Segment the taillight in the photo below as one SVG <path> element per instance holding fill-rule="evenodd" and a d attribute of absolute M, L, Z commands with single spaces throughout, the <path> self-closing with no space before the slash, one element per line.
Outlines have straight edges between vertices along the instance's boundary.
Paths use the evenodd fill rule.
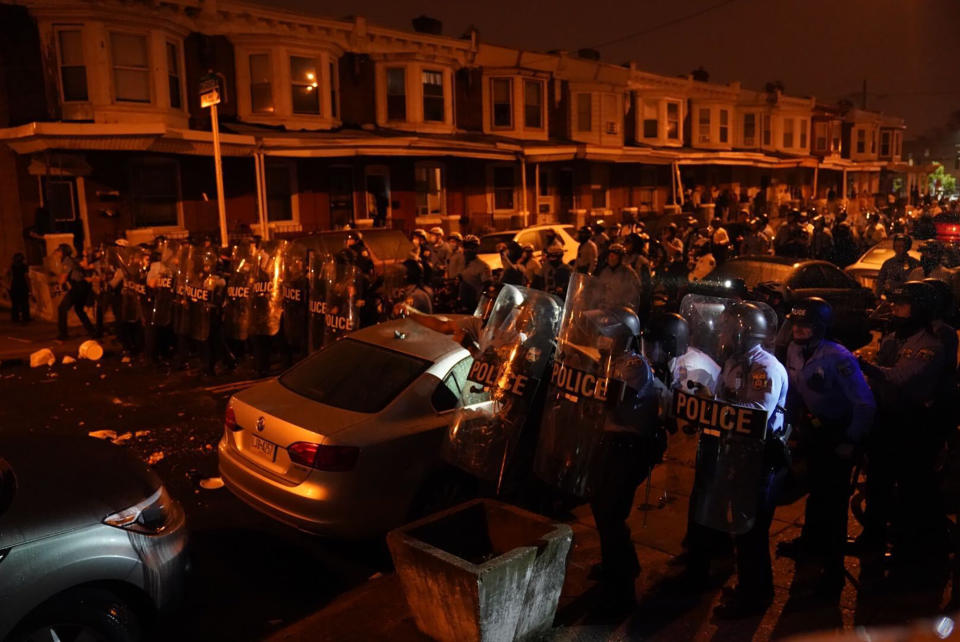
<path fill-rule="evenodd" d="M 289 456 L 292 462 L 320 470 L 334 472 L 341 472 L 353 469 L 359 456 L 359 448 L 350 446 L 325 445 L 306 442 L 295 442 L 288 447 Z"/>
<path fill-rule="evenodd" d="M 232 406 L 227 406 L 224 419 L 224 424 L 225 430 L 236 431 L 240 429 L 237 424 L 234 410 L 233 410 Z"/>

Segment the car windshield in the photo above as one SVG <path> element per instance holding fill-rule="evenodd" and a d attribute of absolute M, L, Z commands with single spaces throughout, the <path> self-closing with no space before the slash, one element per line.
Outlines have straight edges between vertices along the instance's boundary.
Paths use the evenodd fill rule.
<path fill-rule="evenodd" d="M 331 345 L 305 360 L 281 376 L 279 380 L 281 384 L 296 393 L 321 403 L 345 410 L 364 413 L 379 412 L 429 367 L 430 362 L 360 341 L 345 339 Z"/>
<path fill-rule="evenodd" d="M 515 234 L 511 232 L 512 233 L 504 233 L 484 235 L 481 239 L 479 253 L 497 253 L 498 251 L 497 246 L 501 243 L 506 243 L 514 238 Z"/>
<path fill-rule="evenodd" d="M 747 288 L 753 289 L 760 283 L 769 282 L 785 283 L 793 271 L 793 266 L 764 261 L 734 260 L 721 265 L 708 275 L 706 280 L 722 284 L 727 281 L 742 279 Z"/>

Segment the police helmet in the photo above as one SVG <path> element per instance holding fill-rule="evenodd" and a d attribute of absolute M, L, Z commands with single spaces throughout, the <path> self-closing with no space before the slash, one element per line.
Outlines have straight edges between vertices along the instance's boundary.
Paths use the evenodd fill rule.
<path fill-rule="evenodd" d="M 944 319 L 951 316 L 953 311 L 954 303 L 953 291 L 949 284 L 939 279 L 929 277 L 922 280 L 922 282 L 930 285 L 934 289 L 936 300 L 934 318 Z"/>
<path fill-rule="evenodd" d="M 604 337 L 622 338 L 629 333 L 629 338 L 640 336 L 641 328 L 639 318 L 631 308 L 625 306 L 618 308 L 610 308 L 599 310 L 592 316 L 600 335 Z M 626 344 L 622 349 L 627 348 Z"/>
<path fill-rule="evenodd" d="M 809 326 L 813 329 L 815 337 L 822 338 L 833 324 L 833 312 L 832 307 L 827 301 L 820 297 L 809 297 L 795 303 L 786 317 L 795 325 L 802 325 Z"/>
<path fill-rule="evenodd" d="M 438 236 L 442 238 L 444 235 L 444 231 L 442 227 L 437 226 L 430 229 L 430 234 L 432 234 Z"/>
<path fill-rule="evenodd" d="M 767 317 L 758 305 L 751 302 L 743 301 L 731 305 L 720 316 L 717 328 L 720 352 L 726 356 L 742 353 L 765 342 L 773 333 L 776 329 L 770 327 L 770 323 Z"/>
<path fill-rule="evenodd" d="M 463 246 L 465 250 L 478 250 L 480 245 L 480 239 L 476 235 L 470 234 L 463 238 Z"/>
<path fill-rule="evenodd" d="M 617 242 L 611 244 L 608 249 L 609 253 L 617 254 L 622 257 L 626 253 L 626 249 L 623 244 Z"/>
<path fill-rule="evenodd" d="M 894 245 L 899 241 L 903 241 L 906 245 L 906 251 L 910 250 L 912 246 L 912 239 L 909 235 L 901 233 L 893 235 L 893 243 Z"/>
<path fill-rule="evenodd" d="M 676 313 L 659 312 L 653 315 L 642 335 L 645 342 L 659 343 L 669 359 L 686 353 L 690 339 L 690 332 L 688 323 L 684 317 Z"/>
<path fill-rule="evenodd" d="M 601 219 L 594 222 L 593 226 L 593 230 L 598 234 L 604 232 L 606 228 L 604 221 Z"/>
<path fill-rule="evenodd" d="M 425 230 L 418 228 L 413 231 L 412 236 L 415 237 L 419 237 L 424 240 L 426 240 L 427 236 Z"/>
<path fill-rule="evenodd" d="M 454 232 L 450 234 L 447 236 L 448 240 L 454 240 L 462 244 L 464 239 L 463 235 L 458 232 Z"/>
<path fill-rule="evenodd" d="M 589 226 L 585 225 L 578 229 L 578 236 L 582 237 L 586 236 L 587 237 L 592 236 L 593 230 Z"/>
<path fill-rule="evenodd" d="M 927 282 L 913 280 L 907 282 L 896 288 L 887 296 L 892 303 L 906 303 L 910 305 L 910 320 L 921 323 L 927 323 L 933 319 L 937 305 L 937 293 L 935 287 Z"/>
<path fill-rule="evenodd" d="M 546 253 L 548 257 L 558 257 L 562 258 L 564 254 L 564 250 L 563 247 L 557 244 L 554 244 L 547 248 Z"/>

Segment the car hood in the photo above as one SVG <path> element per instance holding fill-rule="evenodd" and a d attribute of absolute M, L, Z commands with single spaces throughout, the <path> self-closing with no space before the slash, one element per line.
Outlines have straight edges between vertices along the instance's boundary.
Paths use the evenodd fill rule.
<path fill-rule="evenodd" d="M 105 517 L 134 505 L 152 495 L 162 485 L 159 477 L 122 447 L 88 437 L 42 437 L 34 435 L 3 437 L 0 443 L 0 455 L 12 468 L 15 487 L 11 503 L 0 515 L 0 550 L 102 522 Z"/>
<path fill-rule="evenodd" d="M 252 415 L 268 415 L 287 423 L 326 436 L 331 436 L 353 425 L 368 420 L 374 415 L 344 410 L 310 399 L 287 388 L 276 379 L 253 386 L 234 395 L 234 399 L 256 410 L 253 414 L 246 413 L 240 408 L 235 408 L 237 421 L 240 426 L 247 429 L 254 427 L 256 420 Z"/>

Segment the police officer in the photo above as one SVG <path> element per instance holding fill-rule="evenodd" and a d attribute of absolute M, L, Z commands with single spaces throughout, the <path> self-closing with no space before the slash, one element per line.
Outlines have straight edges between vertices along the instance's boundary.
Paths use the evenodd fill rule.
<path fill-rule="evenodd" d="M 375 279 L 375 266 L 360 232 L 352 230 L 347 233 L 344 242 L 344 247 L 338 254 L 336 258 L 337 263 L 343 265 L 351 265 L 356 269 L 357 281 L 356 304 L 359 309 L 360 321 L 360 326 L 368 326 L 377 322 L 378 312 L 375 305 L 368 305 L 368 299 L 371 297 Z M 426 243 L 426 236 L 421 229 L 417 231 L 423 234 L 415 234 L 414 238 Z M 420 247 L 419 242 L 415 242 L 415 249 Z"/>
<path fill-rule="evenodd" d="M 543 289 L 548 293 L 558 295 L 561 299 L 565 298 L 567 288 L 573 270 L 563 262 L 564 251 L 561 246 L 555 244 L 548 247 L 546 251 L 546 261 L 542 268 Z"/>
<path fill-rule="evenodd" d="M 820 596 L 836 599 L 844 583 L 843 555 L 847 532 L 849 487 L 855 447 L 863 441 L 872 426 L 876 405 L 871 391 L 853 355 L 843 346 L 825 338 L 832 324 L 833 313 L 830 304 L 818 297 L 810 297 L 795 304 L 787 317 L 791 324 L 792 339 L 787 349 L 786 366 L 789 378 L 786 416 L 797 433 L 808 463 L 810 491 L 807 501 L 803 532 L 798 543 L 800 552 L 823 556 L 823 570 L 818 588 Z"/>
<path fill-rule="evenodd" d="M 919 250 L 920 256 L 919 265 L 909 272 L 905 280 L 913 280 L 920 281 L 929 278 L 940 280 L 948 284 L 952 284 L 954 279 L 954 273 L 942 264 L 943 250 L 942 244 L 934 239 L 929 239 L 920 244 Z"/>
<path fill-rule="evenodd" d="M 86 275 L 80 264 L 73 256 L 73 248 L 66 244 L 61 244 L 57 249 L 62 267 L 59 282 L 61 288 L 64 292 L 58 307 L 58 340 L 68 340 L 67 319 L 68 310 L 72 309 L 80 320 L 89 336 L 96 337 L 97 333 L 84 308 L 91 288 Z"/>
<path fill-rule="evenodd" d="M 492 280 L 492 273 L 488 264 L 478 257 L 480 241 L 476 235 L 468 235 L 464 240 L 464 267 L 459 276 L 461 280 L 459 292 L 459 302 L 460 310 L 466 313 L 472 313 L 475 309 L 484 286 Z"/>
<path fill-rule="evenodd" d="M 627 524 L 637 487 L 646 479 L 655 464 L 661 460 L 666 444 L 665 437 L 659 417 L 659 391 L 652 369 L 638 349 L 637 341 L 633 339 L 624 354 L 613 357 L 612 378 L 620 383 L 608 398 L 608 408 L 600 443 L 600 472 L 589 504 L 600 535 L 602 562 L 591 570 L 591 576 L 602 581 L 611 607 L 635 605 L 634 583 L 640 568 Z M 640 331 L 640 321 L 632 310 L 624 308 L 611 314 L 636 337 Z"/>
<path fill-rule="evenodd" d="M 884 261 L 878 274 L 875 287 L 876 296 L 882 296 L 899 287 L 908 280 L 907 275 L 920 265 L 918 260 L 909 255 L 909 251 L 912 245 L 912 238 L 905 234 L 896 234 L 893 239 L 894 256 Z"/>
<path fill-rule="evenodd" d="M 431 248 L 431 265 L 434 275 L 444 275 L 451 252 L 451 248 L 448 243 L 444 240 L 444 231 L 440 226 L 429 229 L 429 241 Z"/>
<path fill-rule="evenodd" d="M 870 463 L 867 480 L 867 504 L 863 532 L 857 541 L 862 552 L 879 552 L 885 548 L 888 522 L 895 522 L 895 531 L 901 536 L 894 544 L 894 554 L 908 558 L 943 552 L 945 541 L 943 506 L 935 473 L 935 462 L 945 437 L 936 415 L 936 403 L 941 378 L 947 366 L 944 346 L 931 327 L 936 305 L 936 293 L 932 285 L 916 281 L 908 281 L 887 295 L 892 304 L 892 330 L 882 338 L 875 361 L 860 361 L 878 402 L 877 421 L 867 451 Z M 899 490 L 900 510 L 893 510 L 894 485 Z"/>
<path fill-rule="evenodd" d="M 591 230 L 587 225 L 578 230 L 577 237 L 579 244 L 575 264 L 575 268 L 578 273 L 589 274 L 593 274 L 596 269 L 598 260 L 598 249 L 596 244 L 591 239 L 592 234 Z"/>
<path fill-rule="evenodd" d="M 749 530 L 734 537 L 738 584 L 735 589 L 713 613 L 721 620 L 763 614 L 773 597 L 772 570 L 769 549 L 769 530 L 775 506 L 777 482 L 786 465 L 785 447 L 782 441 L 785 429 L 783 412 L 786 402 L 788 379 L 785 369 L 762 345 L 774 331 L 762 309 L 752 302 L 732 303 L 721 315 L 717 328 L 719 355 L 723 362 L 716 398 L 734 404 L 763 410 L 767 414 L 766 449 L 764 456 L 764 468 L 768 473 L 756 492 L 758 496 L 756 520 Z M 702 527 L 691 529 L 689 537 L 691 564 L 705 571 L 707 550 L 704 540 L 716 537 L 716 533 Z"/>

